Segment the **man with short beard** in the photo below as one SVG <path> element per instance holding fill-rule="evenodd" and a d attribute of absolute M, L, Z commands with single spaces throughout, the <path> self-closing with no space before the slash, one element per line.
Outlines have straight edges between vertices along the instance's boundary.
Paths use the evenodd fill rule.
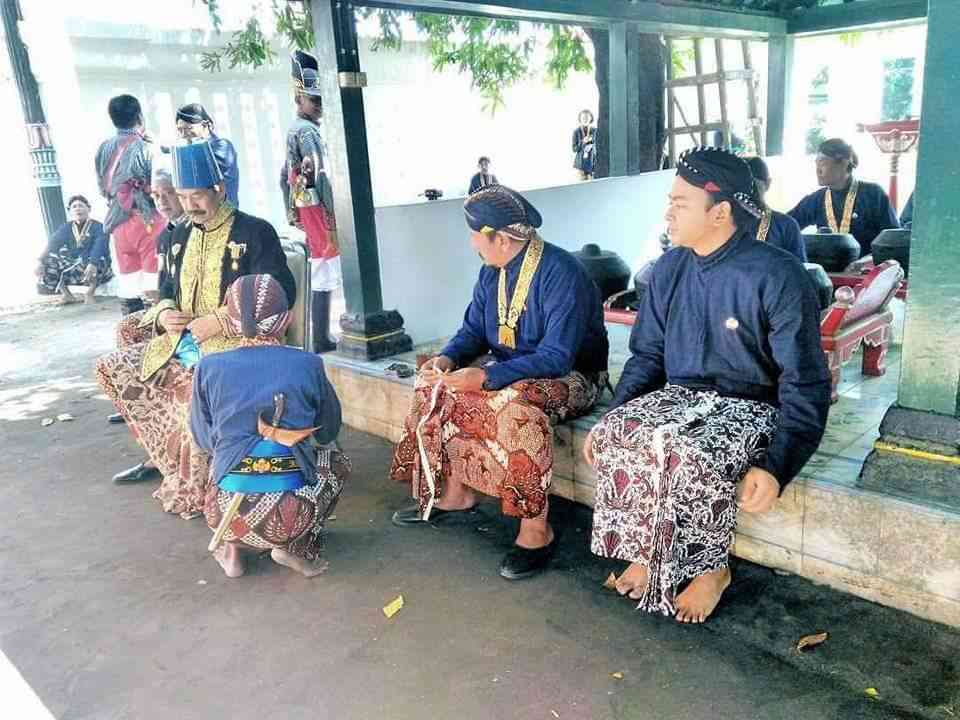
<path fill-rule="evenodd" d="M 265 221 L 238 211 L 225 201 L 223 179 L 208 143 L 175 147 L 173 180 L 182 206 L 193 224 L 176 226 L 163 257 L 164 277 L 159 288 L 159 302 L 142 316 L 140 326 L 153 332 L 150 341 L 126 347 L 98 359 L 96 372 L 98 381 L 164 478 L 155 495 L 167 512 L 179 513 L 184 518 L 196 517 L 202 512 L 209 478 L 207 455 L 192 442 L 188 422 L 193 367 L 201 356 L 235 348 L 241 343 L 224 320 L 224 298 L 227 287 L 241 275 L 270 274 L 281 284 L 291 307 L 296 299 L 296 286 L 275 230 Z M 150 468 L 143 463 L 113 477 L 121 484 L 150 478 Z"/>

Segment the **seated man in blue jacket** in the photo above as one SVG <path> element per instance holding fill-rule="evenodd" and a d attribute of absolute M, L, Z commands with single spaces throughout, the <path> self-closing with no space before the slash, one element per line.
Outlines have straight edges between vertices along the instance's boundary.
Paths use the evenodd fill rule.
<path fill-rule="evenodd" d="M 820 345 L 818 301 L 801 262 L 753 236 L 759 209 L 752 201 L 752 176 L 744 161 L 725 151 L 707 147 L 681 155 L 666 215 L 673 247 L 656 263 L 630 339 L 631 356 L 616 389 L 611 411 L 592 429 L 583 453 L 598 475 L 591 550 L 596 554 L 632 563 L 617 581 L 617 591 L 639 601 L 638 609 L 672 615 L 680 622 L 702 622 L 711 614 L 731 579 L 727 560 L 738 512 L 765 513 L 816 450 L 825 429 L 831 393 L 830 377 Z M 691 581 L 678 595 L 679 584 Z"/>
<path fill-rule="evenodd" d="M 553 423 L 588 413 L 606 383 L 608 344 L 599 292 L 579 261 L 566 251 L 543 241 L 536 230 L 541 224 L 541 214 L 520 194 L 501 185 L 490 185 L 471 195 L 463 206 L 473 248 L 484 262 L 460 330 L 436 358 L 429 361 L 417 381 L 412 410 L 395 452 L 391 474 L 394 480 L 411 483 L 415 505 L 392 516 L 395 524 L 407 527 L 468 514 L 481 493 L 499 498 L 504 513 L 521 519 L 517 542 L 501 563 L 500 575 L 509 581 L 532 576 L 545 568 L 557 545 L 547 514 L 553 464 Z"/>

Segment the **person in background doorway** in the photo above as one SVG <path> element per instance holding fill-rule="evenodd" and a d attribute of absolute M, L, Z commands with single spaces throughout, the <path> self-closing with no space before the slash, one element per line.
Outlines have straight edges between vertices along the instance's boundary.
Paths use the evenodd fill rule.
<path fill-rule="evenodd" d="M 286 162 L 282 168 L 280 182 L 290 224 L 305 232 L 310 255 L 312 299 L 313 352 L 322 353 L 336 350 L 336 341 L 329 333 L 332 295 L 341 285 L 340 257 L 333 208 L 332 186 L 325 170 L 325 146 L 319 124 L 323 116 L 322 100 L 318 86 L 318 67 L 316 57 L 299 50 L 292 55 L 292 73 L 297 117 L 287 134 Z"/>
<path fill-rule="evenodd" d="M 755 199 L 762 212 L 756 235 L 759 241 L 767 242 L 796 256 L 802 263 L 807 261 L 805 246 L 799 226 L 795 220 L 788 215 L 773 210 L 767 205 L 765 197 L 772 182 L 768 168 L 763 159 L 754 156 L 745 159 L 752 173 L 756 192 Z"/>
<path fill-rule="evenodd" d="M 471 178 L 468 194 L 472 194 L 487 186 L 499 184 L 497 177 L 490 172 L 491 159 L 486 156 L 481 156 L 478 161 L 478 167 L 479 171 Z"/>
<path fill-rule="evenodd" d="M 205 141 L 209 143 L 224 179 L 227 202 L 238 209 L 239 171 L 237 154 L 233 144 L 228 140 L 217 135 L 214 131 L 214 120 L 200 103 L 190 103 L 179 108 L 176 114 L 176 124 L 178 135 L 187 143 Z"/>
<path fill-rule="evenodd" d="M 38 293 L 44 295 L 61 293 L 63 305 L 79 301 L 70 291 L 69 285 L 88 285 L 84 300 L 87 304 L 94 302 L 94 294 L 98 285 L 108 282 L 113 277 L 107 239 L 101 223 L 90 218 L 90 203 L 83 195 L 74 195 L 66 202 L 70 219 L 50 237 L 43 255 L 39 260 L 35 273 L 38 278 Z"/>
<path fill-rule="evenodd" d="M 573 134 L 572 147 L 574 154 L 574 168 L 578 170 L 582 181 L 594 178 L 596 153 L 596 130 L 593 113 L 585 108 L 578 116 L 578 125 Z"/>
<path fill-rule="evenodd" d="M 126 315 L 145 309 L 142 297 L 144 291 L 154 289 L 157 284 L 157 269 L 156 239 L 166 226 L 158 217 L 149 194 L 149 186 L 152 169 L 152 158 L 140 103 L 132 95 L 118 95 L 108 102 L 108 113 L 117 131 L 116 135 L 101 144 L 96 155 L 95 164 L 100 189 L 108 204 L 108 210 L 103 225 L 104 233 L 112 238 L 117 261 L 117 282 L 122 314 Z"/>

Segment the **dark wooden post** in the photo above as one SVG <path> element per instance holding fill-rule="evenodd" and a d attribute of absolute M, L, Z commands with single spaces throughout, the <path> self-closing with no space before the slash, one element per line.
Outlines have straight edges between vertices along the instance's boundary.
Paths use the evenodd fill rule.
<path fill-rule="evenodd" d="M 322 95 L 330 177 L 333 188 L 335 213 L 338 229 L 346 306 L 346 313 L 341 316 L 342 335 L 338 347 L 341 353 L 362 359 L 376 359 L 412 349 L 412 340 L 404 333 L 402 316 L 395 310 L 384 311 L 383 306 L 375 215 L 363 98 L 365 76 L 361 73 L 353 4 L 338 0 L 310 0 Z"/>

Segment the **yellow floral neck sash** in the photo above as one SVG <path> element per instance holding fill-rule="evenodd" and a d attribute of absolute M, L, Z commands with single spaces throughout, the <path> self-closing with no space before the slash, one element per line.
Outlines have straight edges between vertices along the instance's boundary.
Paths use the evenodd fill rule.
<path fill-rule="evenodd" d="M 507 296 L 507 275 L 505 267 L 500 269 L 498 288 L 498 343 L 512 349 L 516 349 L 516 326 L 525 307 L 530 287 L 543 255 L 544 245 L 543 241 L 537 237 L 533 237 L 528 244 L 511 301 L 508 309 Z"/>
<path fill-rule="evenodd" d="M 831 188 L 827 187 L 825 194 L 825 212 L 828 224 L 832 232 L 837 233 L 849 233 L 858 191 L 858 181 L 854 179 L 850 187 L 847 192 L 844 203 L 842 219 L 838 227 L 833 204 Z"/>

